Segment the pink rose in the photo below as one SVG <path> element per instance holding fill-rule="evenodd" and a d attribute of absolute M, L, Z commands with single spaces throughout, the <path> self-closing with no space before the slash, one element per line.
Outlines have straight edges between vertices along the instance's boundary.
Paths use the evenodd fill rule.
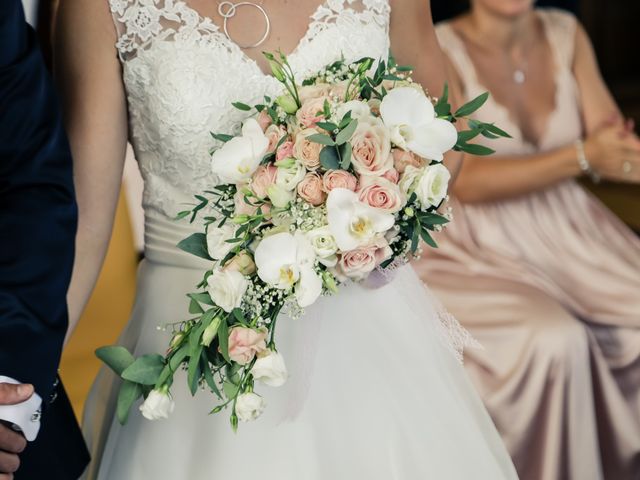
<path fill-rule="evenodd" d="M 399 182 L 400 175 L 398 171 L 394 168 L 391 169 L 384 173 L 383 178 L 384 178 L 395 184 Z"/>
<path fill-rule="evenodd" d="M 346 99 L 347 88 L 350 82 L 346 80 L 331 85 L 329 92 L 330 95 L 336 97 L 338 100 L 343 101 Z M 359 90 L 352 87 L 352 94 L 354 90 Z"/>
<path fill-rule="evenodd" d="M 235 256 L 224 266 L 223 270 L 228 271 L 235 271 L 239 272 L 243 275 L 248 276 L 253 275 L 256 271 L 256 266 L 250 254 L 245 251 L 241 251 Z"/>
<path fill-rule="evenodd" d="M 294 145 L 292 141 L 288 140 L 283 142 L 277 150 L 276 155 L 276 161 L 280 161 L 286 158 L 293 157 L 293 147 Z"/>
<path fill-rule="evenodd" d="M 413 153 L 400 149 L 392 149 L 393 160 L 394 166 L 398 173 L 400 174 L 404 173 L 406 167 L 410 165 L 417 168 L 421 168 L 425 162 L 419 157 Z"/>
<path fill-rule="evenodd" d="M 267 149 L 267 153 L 274 153 L 278 144 L 283 137 L 287 134 L 285 126 L 270 125 L 265 131 L 265 135 L 269 141 Z"/>
<path fill-rule="evenodd" d="M 303 103 L 301 107 L 296 114 L 299 123 L 305 128 L 311 128 L 324 119 L 323 111 L 324 109 L 324 104 L 328 97 L 322 96 L 322 97 L 311 99 Z"/>
<path fill-rule="evenodd" d="M 267 165 L 259 166 L 255 173 L 253 175 L 250 186 L 251 189 L 256 196 L 262 199 L 266 198 L 268 195 L 267 191 L 269 187 L 275 184 L 278 170 L 274 165 Z"/>
<path fill-rule="evenodd" d="M 306 174 L 302 181 L 298 184 L 297 189 L 298 195 L 313 206 L 318 206 L 325 202 L 327 196 L 323 189 L 323 182 L 321 176 L 314 172 L 311 172 Z"/>
<path fill-rule="evenodd" d="M 352 163 L 356 172 L 362 175 L 372 175 L 381 176 L 393 166 L 393 159 L 390 155 L 391 148 L 391 144 L 389 132 L 380 119 L 373 117 L 369 119 L 362 119 L 359 124 L 351 139 L 351 143 L 353 147 Z"/>
<path fill-rule="evenodd" d="M 320 166 L 320 152 L 323 147 L 321 144 L 315 142 L 309 141 L 307 137 L 317 133 L 314 129 L 305 129 L 297 134 L 294 145 L 294 155 L 308 170 L 313 171 L 317 170 Z"/>
<path fill-rule="evenodd" d="M 257 119 L 256 119 L 261 128 L 262 128 L 263 132 L 267 130 L 267 129 L 272 123 L 272 119 L 270 115 L 268 114 L 266 110 L 262 110 L 258 115 Z"/>
<path fill-rule="evenodd" d="M 392 256 L 393 252 L 387 241 L 383 238 L 378 238 L 371 244 L 346 252 L 341 255 L 336 268 L 338 276 L 344 279 L 350 279 L 358 281 L 367 277 L 374 269 Z"/>
<path fill-rule="evenodd" d="M 258 330 L 242 327 L 234 327 L 229 333 L 228 346 L 229 358 L 240 365 L 245 365 L 249 363 L 254 359 L 256 355 L 264 351 L 267 347 L 266 343 L 267 331 L 263 329 Z"/>
<path fill-rule="evenodd" d="M 324 191 L 328 193 L 337 188 L 347 189 L 355 192 L 357 188 L 357 180 L 355 176 L 344 170 L 328 170 L 323 177 L 323 185 Z"/>
<path fill-rule="evenodd" d="M 399 211 L 405 203 L 405 199 L 400 189 L 397 185 L 382 177 L 368 177 L 366 176 L 361 178 L 361 183 L 358 191 L 360 201 L 373 207 L 395 213 Z"/>

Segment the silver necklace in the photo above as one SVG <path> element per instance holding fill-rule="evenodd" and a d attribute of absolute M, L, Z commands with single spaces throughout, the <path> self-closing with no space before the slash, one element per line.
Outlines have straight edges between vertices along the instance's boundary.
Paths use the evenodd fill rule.
<path fill-rule="evenodd" d="M 226 36 L 229 40 L 237 44 L 240 48 L 247 49 L 258 47 L 264 43 L 269 36 L 271 29 L 271 24 L 270 19 L 266 11 L 262 6 L 252 2 L 238 2 L 224 1 L 218 3 L 218 12 L 221 17 L 223 17 L 223 29 Z M 263 15 L 265 22 L 265 28 L 263 36 L 255 44 L 241 44 L 232 39 L 228 31 L 228 20 L 236 15 L 237 11 L 240 7 L 252 7 L 258 10 Z"/>

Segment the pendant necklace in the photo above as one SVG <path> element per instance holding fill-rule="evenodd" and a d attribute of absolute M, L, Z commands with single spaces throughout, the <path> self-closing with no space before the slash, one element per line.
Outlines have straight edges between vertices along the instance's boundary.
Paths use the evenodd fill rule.
<path fill-rule="evenodd" d="M 269 16 L 263 6 L 255 3 L 246 1 L 240 2 L 223 1 L 218 3 L 218 12 L 221 17 L 223 17 L 223 30 L 227 38 L 238 45 L 241 49 L 249 49 L 257 47 L 263 44 L 269 36 L 271 29 L 271 24 Z M 237 11 L 243 7 L 250 7 L 259 11 L 264 18 L 265 24 L 264 32 L 261 38 L 254 44 L 241 44 L 232 39 L 228 31 L 228 20 L 236 15 Z"/>

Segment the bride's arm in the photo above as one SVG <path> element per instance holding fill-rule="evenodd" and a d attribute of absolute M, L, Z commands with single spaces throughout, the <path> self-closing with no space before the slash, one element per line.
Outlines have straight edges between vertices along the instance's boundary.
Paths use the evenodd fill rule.
<path fill-rule="evenodd" d="M 411 65 L 414 69 L 412 76 L 414 80 L 426 88 L 432 96 L 440 96 L 443 90 L 445 82 L 449 84 L 450 96 L 450 102 L 455 106 L 461 96 L 455 85 L 448 78 L 449 74 L 446 63 L 435 32 L 429 0 L 391 0 L 392 7 L 390 33 L 391 43 L 391 49 L 399 65 Z M 457 152 L 451 152 L 445 156 L 445 163 L 455 178 L 460 169 L 462 161 L 462 155 Z"/>
<path fill-rule="evenodd" d="M 68 295 L 70 333 L 74 329 L 94 287 L 103 263 L 111 234 L 121 181 L 127 138 L 127 119 L 125 95 L 123 89 L 119 62 L 115 51 L 116 34 L 106 1 L 66 0 L 61 2 L 55 34 L 55 75 L 62 96 L 65 121 L 74 160 L 74 180 L 79 210 L 78 229 L 76 240 L 76 258 Z"/>
<path fill-rule="evenodd" d="M 413 79 L 428 89 L 431 95 L 437 96 L 441 94 L 446 78 L 446 64 L 436 36 L 433 24 L 429 0 L 391 0 L 392 7 L 390 33 L 392 51 L 398 63 L 402 65 L 410 65 L 414 68 Z"/>

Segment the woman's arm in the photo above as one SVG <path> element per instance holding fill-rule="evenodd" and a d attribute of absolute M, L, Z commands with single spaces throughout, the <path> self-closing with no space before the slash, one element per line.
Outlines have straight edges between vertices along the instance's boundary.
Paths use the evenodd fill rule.
<path fill-rule="evenodd" d="M 440 47 L 434 28 L 429 0 L 391 0 L 392 9 L 390 30 L 391 46 L 392 51 L 398 63 L 402 65 L 411 65 L 414 69 L 411 77 L 428 90 L 431 95 L 437 97 L 442 94 L 445 83 L 449 83 L 450 101 L 454 108 L 460 104 L 459 89 L 452 85 L 444 55 Z M 462 161 L 462 155 L 457 152 L 450 152 L 445 157 L 445 163 L 455 178 L 460 169 Z"/>
<path fill-rule="evenodd" d="M 74 176 L 79 214 L 76 242 L 76 258 L 68 298 L 71 333 L 77 323 L 94 287 L 104 259 L 110 238 L 121 181 L 127 138 L 127 123 L 126 104 L 121 77 L 120 66 L 115 51 L 116 34 L 106 1 L 66 0 L 61 2 L 55 34 L 55 67 L 56 79 L 63 98 L 63 109 L 74 161 Z"/>
<path fill-rule="evenodd" d="M 583 122 L 587 137 L 585 141 L 586 157 L 595 171 L 605 178 L 618 181 L 640 182 L 640 142 L 637 137 L 626 129 L 623 118 L 602 78 L 591 44 L 581 25 L 576 31 L 574 70 L 582 100 Z M 453 190 L 457 198 L 466 203 L 496 201 L 529 193 L 546 188 L 564 180 L 582 175 L 578 160 L 578 154 L 575 145 L 571 144 L 552 151 L 526 156 L 502 157 L 498 156 L 486 157 L 464 156 L 464 164 Z M 631 174 L 625 174 L 622 167 L 626 160 L 633 166 Z"/>

